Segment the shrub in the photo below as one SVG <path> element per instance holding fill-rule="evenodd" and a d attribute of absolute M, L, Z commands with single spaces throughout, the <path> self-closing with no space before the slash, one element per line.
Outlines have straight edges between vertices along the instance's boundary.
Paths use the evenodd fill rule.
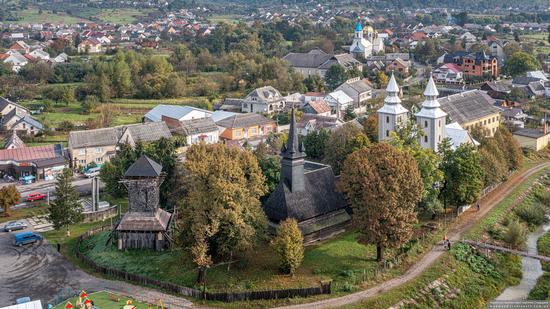
<path fill-rule="evenodd" d="M 550 289 L 550 273 L 546 273 L 538 279 L 536 284 L 534 288 L 530 291 L 528 298 L 528 299 L 533 300 L 545 300 L 548 298 Z"/>
<path fill-rule="evenodd" d="M 293 275 L 301 264 L 303 260 L 304 254 L 303 237 L 299 229 L 297 221 L 293 219 L 288 219 L 280 223 L 278 228 L 276 237 L 273 239 L 272 244 L 279 255 L 281 259 L 281 269 L 285 272 Z"/>
<path fill-rule="evenodd" d="M 515 212 L 519 218 L 531 225 L 537 226 L 542 224 L 546 221 L 545 213 L 544 209 L 536 203 L 534 204 L 530 204 L 519 207 L 515 209 Z"/>
<path fill-rule="evenodd" d="M 527 232 L 525 227 L 517 220 L 512 220 L 508 225 L 503 235 L 503 240 L 508 244 L 514 247 L 517 247 L 521 245 L 525 242 Z"/>

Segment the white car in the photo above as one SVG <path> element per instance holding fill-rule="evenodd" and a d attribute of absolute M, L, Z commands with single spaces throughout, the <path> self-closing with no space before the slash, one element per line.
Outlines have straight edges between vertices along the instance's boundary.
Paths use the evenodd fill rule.
<path fill-rule="evenodd" d="M 92 168 L 85 172 L 84 174 L 87 178 L 91 178 L 96 177 L 100 175 L 100 167 L 95 167 L 97 168 Z"/>

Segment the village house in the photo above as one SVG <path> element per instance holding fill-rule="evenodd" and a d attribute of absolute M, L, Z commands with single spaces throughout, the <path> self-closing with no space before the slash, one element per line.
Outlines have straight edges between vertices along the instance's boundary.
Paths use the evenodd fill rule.
<path fill-rule="evenodd" d="M 513 128 L 523 128 L 525 124 L 525 122 L 528 117 L 528 115 L 524 113 L 522 109 L 520 108 L 515 108 L 501 107 L 502 122 Z"/>
<path fill-rule="evenodd" d="M 241 103 L 241 111 L 244 113 L 259 113 L 272 114 L 278 112 L 283 111 L 286 105 L 285 98 L 281 95 L 279 91 L 271 86 L 263 86 L 265 87 L 258 88 L 249 93 Z"/>
<path fill-rule="evenodd" d="M 133 146 L 138 142 L 150 142 L 158 140 L 161 138 L 169 138 L 172 136 L 166 123 L 160 121 L 158 122 L 151 122 L 140 124 L 136 124 L 90 130 L 74 131 L 70 131 L 68 139 L 68 150 L 72 167 L 76 169 L 84 168 L 91 164 L 102 165 L 116 155 L 119 144 L 127 143 Z"/>
<path fill-rule="evenodd" d="M 13 132 L 9 135 L 7 137 L 4 142 L 4 149 L 10 149 L 21 148 L 26 146 L 22 140 L 18 136 L 16 131 L 11 131 Z"/>
<path fill-rule="evenodd" d="M 372 94 L 373 88 L 371 83 L 366 79 L 362 79 L 358 77 L 347 80 L 335 90 L 341 90 L 348 96 L 353 99 L 353 105 L 357 112 L 366 112 L 366 102 L 372 98 Z"/>
<path fill-rule="evenodd" d="M 483 84 L 480 88 L 480 90 L 486 91 L 488 95 L 494 99 L 499 100 L 507 100 L 511 92 L 511 84 L 508 83 L 508 81 L 488 81 Z"/>
<path fill-rule="evenodd" d="M 542 129 L 532 128 L 524 128 L 517 130 L 513 132 L 513 137 L 517 140 L 521 147 L 531 149 L 537 151 L 547 148 L 550 143 L 550 134 L 548 131 L 548 122 L 545 121 L 545 123 Z"/>
<path fill-rule="evenodd" d="M 458 51 L 452 54 L 445 54 L 443 57 L 443 63 L 452 63 L 458 66 L 464 74 L 464 79 L 467 81 L 474 81 L 493 80 L 498 79 L 499 75 L 498 59 L 493 56 L 489 56 L 483 51 L 475 53 L 470 53 L 462 51 Z"/>
<path fill-rule="evenodd" d="M 452 122 L 458 122 L 462 128 L 466 129 L 471 132 L 475 128 L 482 128 L 488 136 L 493 136 L 500 125 L 501 117 L 501 112 L 499 108 L 495 106 L 495 100 L 481 90 L 471 90 L 440 98 L 438 100 L 441 105 L 441 109 L 447 113 Z"/>
<path fill-rule="evenodd" d="M 405 61 L 400 58 L 397 58 L 387 64 L 385 69 L 386 73 L 388 73 L 395 72 L 400 74 L 401 76 L 406 77 L 409 75 L 409 62 Z"/>
<path fill-rule="evenodd" d="M 303 112 L 306 114 L 310 114 L 329 117 L 331 116 L 331 108 L 329 104 L 322 98 L 314 100 L 311 100 L 306 103 L 303 108 Z"/>
<path fill-rule="evenodd" d="M 436 83 L 455 84 L 461 84 L 464 82 L 463 77 L 463 73 L 461 69 L 456 64 L 452 63 L 443 64 L 443 65 L 432 71 L 432 75 Z"/>
<path fill-rule="evenodd" d="M 78 44 L 77 49 L 79 53 L 85 53 L 83 52 L 94 53 L 98 53 L 102 52 L 102 45 L 100 41 L 94 38 L 87 38 L 80 43 Z"/>
<path fill-rule="evenodd" d="M 301 136 L 305 136 L 312 132 L 320 131 L 321 129 L 332 130 L 344 124 L 344 122 L 335 117 L 325 116 L 320 115 L 316 114 L 303 114 L 301 118 L 298 120 L 297 125 L 298 134 Z"/>
<path fill-rule="evenodd" d="M 226 141 L 237 141 L 260 140 L 265 139 L 268 135 L 277 131 L 276 122 L 260 114 L 252 113 L 248 113 L 246 114 L 235 114 L 229 117 L 216 121 L 216 125 L 220 128 L 220 140 Z"/>
<path fill-rule="evenodd" d="M 336 90 L 336 91 L 329 93 L 324 99 L 328 104 L 331 108 L 331 114 L 339 119 L 343 119 L 345 113 L 348 108 L 354 108 L 354 100 L 343 91 L 341 90 Z"/>
<path fill-rule="evenodd" d="M 38 180 L 53 180 L 66 166 L 66 158 L 61 144 L 51 144 L 49 145 L 28 147 L 24 146 L 15 147 L 0 150 L 0 177 L 7 175 L 24 181 L 28 183 Z"/>
<path fill-rule="evenodd" d="M 180 135 L 186 137 L 186 145 L 191 145 L 203 142 L 208 144 L 217 143 L 219 140 L 219 128 L 211 117 L 186 120 L 180 120 L 163 115 L 162 119 L 167 125 L 173 135 Z"/>
<path fill-rule="evenodd" d="M 307 53 L 290 53 L 283 57 L 282 59 L 289 63 L 289 65 L 302 74 L 306 78 L 314 75 L 318 75 L 323 78 L 330 67 L 337 65 L 341 66 L 347 70 L 355 69 L 362 72 L 362 63 L 357 60 L 350 54 L 342 54 L 336 55 L 332 54 L 328 54 L 319 49 L 314 49 Z"/>

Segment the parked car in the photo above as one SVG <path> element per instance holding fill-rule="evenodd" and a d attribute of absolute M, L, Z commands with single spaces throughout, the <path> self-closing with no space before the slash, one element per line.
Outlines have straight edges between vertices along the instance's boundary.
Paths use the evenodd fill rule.
<path fill-rule="evenodd" d="M 28 297 L 23 297 L 16 299 L 16 304 L 20 304 L 29 303 L 31 301 L 30 297 L 26 296 Z"/>
<path fill-rule="evenodd" d="M 15 235 L 14 245 L 19 246 L 36 242 L 37 241 L 42 240 L 43 238 L 40 234 L 32 232 L 33 231 L 27 231 L 29 232 L 24 232 L 16 234 Z"/>
<path fill-rule="evenodd" d="M 84 173 L 85 177 L 90 178 L 96 177 L 100 175 L 100 167 L 96 167 L 94 168 L 89 169 L 85 172 Z"/>
<path fill-rule="evenodd" d="M 29 194 L 26 199 L 27 202 L 32 202 L 34 201 L 46 199 L 47 195 L 43 193 L 38 192 L 34 192 L 34 193 Z"/>
<path fill-rule="evenodd" d="M 4 231 L 9 232 L 17 230 L 21 230 L 27 228 L 27 226 L 24 222 L 18 221 L 12 221 L 5 224 L 4 229 Z"/>

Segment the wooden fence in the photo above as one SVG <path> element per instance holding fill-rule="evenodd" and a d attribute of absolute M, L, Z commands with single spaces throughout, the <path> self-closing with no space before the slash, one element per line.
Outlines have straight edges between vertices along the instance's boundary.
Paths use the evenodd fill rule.
<path fill-rule="evenodd" d="M 281 299 L 297 297 L 305 297 L 323 294 L 331 294 L 331 281 L 321 282 L 320 286 L 316 287 L 274 290 L 254 291 L 232 292 L 205 292 L 195 289 L 150 278 L 142 275 L 133 274 L 123 271 L 102 266 L 99 265 L 80 251 L 81 243 L 88 238 L 96 233 L 112 229 L 113 228 L 109 225 L 91 229 L 86 232 L 78 238 L 77 248 L 75 253 L 77 258 L 96 272 L 116 278 L 146 286 L 150 286 L 167 291 L 174 294 L 191 297 L 198 299 L 226 302 L 253 300 L 260 300 Z"/>

